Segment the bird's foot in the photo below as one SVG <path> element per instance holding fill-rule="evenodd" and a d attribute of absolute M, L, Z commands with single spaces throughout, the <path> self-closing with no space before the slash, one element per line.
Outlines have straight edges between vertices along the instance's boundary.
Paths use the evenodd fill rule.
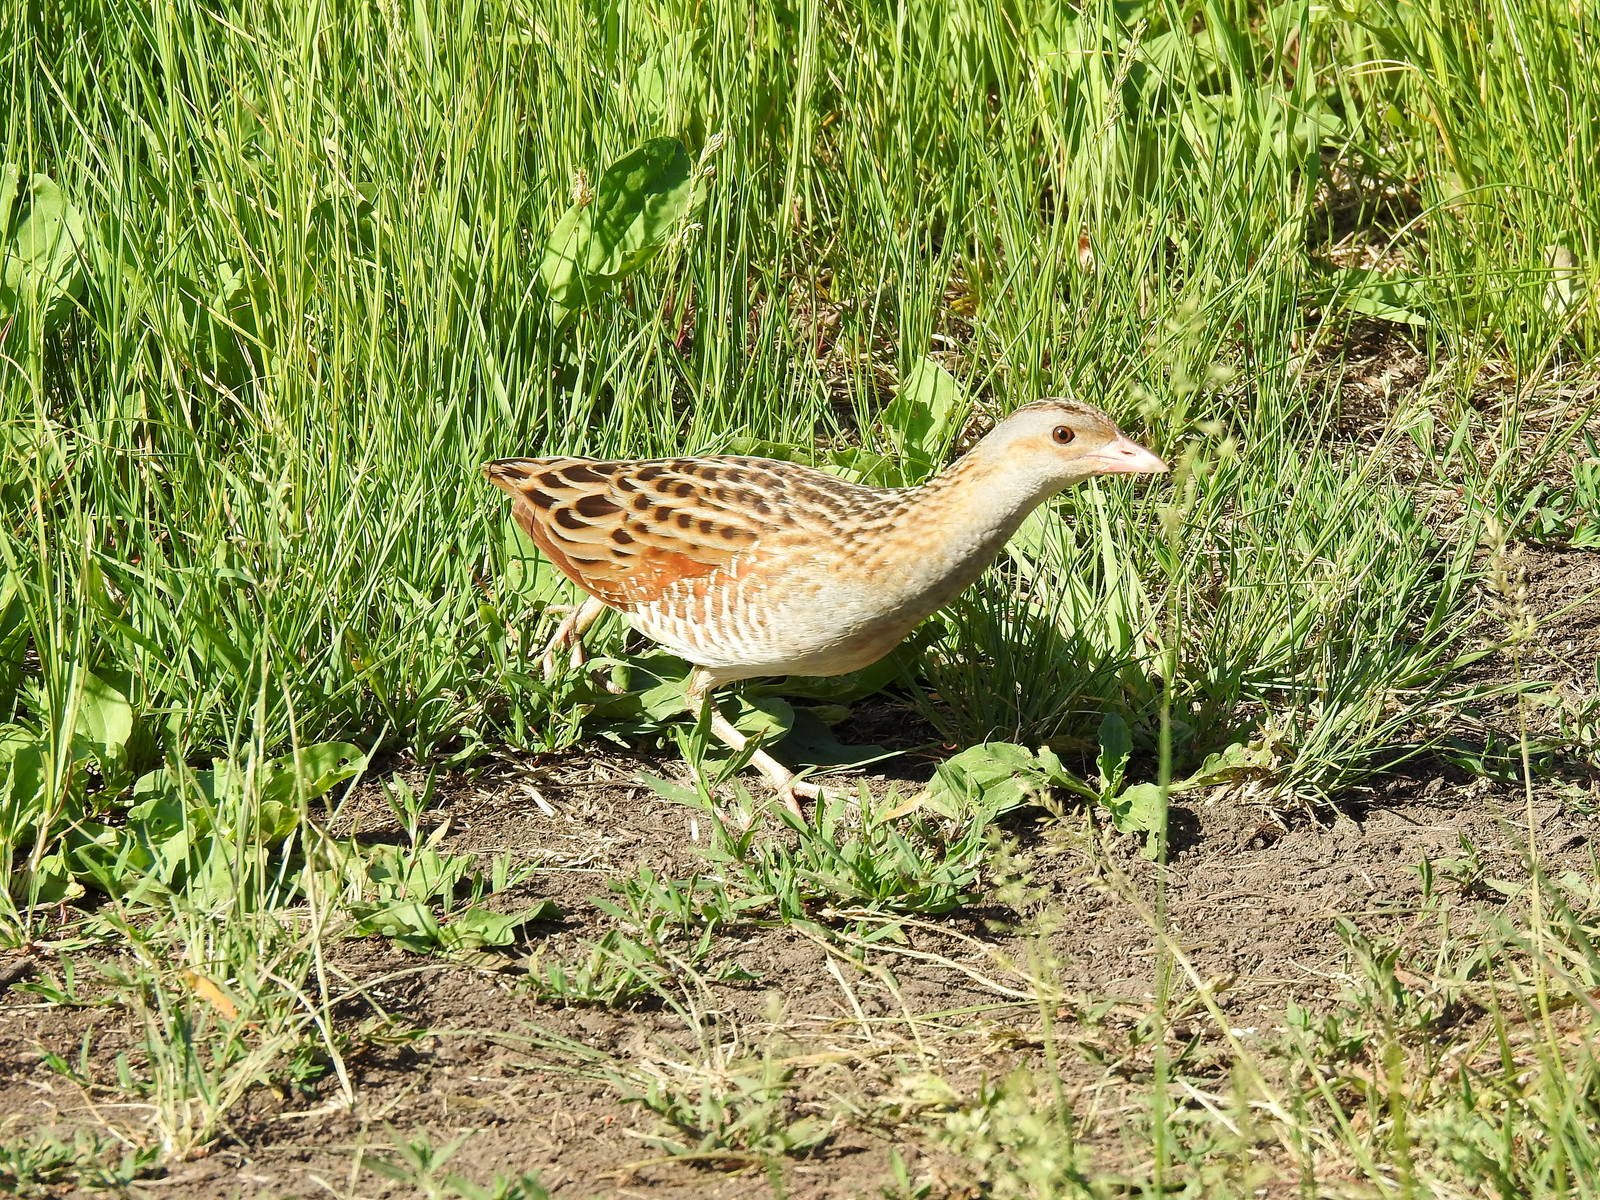
<path fill-rule="evenodd" d="M 546 682 L 553 680 L 561 671 L 558 661 L 563 652 L 570 652 L 568 656 L 568 670 L 576 670 L 582 667 L 588 657 L 581 638 L 559 630 L 557 635 L 550 640 L 541 656 L 541 668 L 543 677 Z"/>
<path fill-rule="evenodd" d="M 589 672 L 590 682 L 595 689 L 614 696 L 626 694 L 626 689 L 617 684 L 606 669 L 598 668 Z M 541 661 L 543 677 L 547 683 L 563 672 L 557 661 L 558 650 L 553 649 L 546 652 Z M 572 670 L 580 669 L 588 660 L 581 644 L 572 650 L 567 669 Z"/>
<path fill-rule="evenodd" d="M 603 603 L 591 597 L 578 606 L 551 606 L 549 611 L 567 613 L 541 654 L 541 672 L 546 683 L 552 680 L 560 673 L 557 657 L 564 651 L 570 651 L 569 669 L 574 670 L 581 668 L 588 658 L 583 639 L 584 634 L 604 610 Z"/>
<path fill-rule="evenodd" d="M 792 777 L 776 787 L 775 794 L 791 812 L 804 821 L 805 814 L 800 802 L 801 798 L 815 801 L 822 797 L 822 790 L 818 785 Z"/>

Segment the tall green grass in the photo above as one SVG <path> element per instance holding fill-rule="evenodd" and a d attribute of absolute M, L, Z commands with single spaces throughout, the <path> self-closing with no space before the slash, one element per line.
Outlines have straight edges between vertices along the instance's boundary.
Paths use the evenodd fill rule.
<path fill-rule="evenodd" d="M 130 769 L 252 742 L 269 751 L 335 737 L 433 755 L 504 743 L 549 747 L 575 736 L 561 695 L 529 684 L 528 655 L 544 627 L 540 602 L 502 584 L 504 513 L 473 472 L 482 458 L 524 451 L 646 455 L 752 440 L 892 446 L 877 417 L 896 383 L 931 349 L 953 368 L 973 403 L 998 412 L 1036 395 L 1072 391 L 1101 401 L 1189 469 L 1179 494 L 1108 486 L 1064 501 L 1076 532 L 1038 526 L 1025 588 L 998 574 L 972 600 L 928 669 L 944 702 L 929 711 L 959 738 L 1080 736 L 1107 706 L 1126 709 L 1152 737 L 1153 663 L 1172 652 L 1183 676 L 1179 753 L 1190 758 L 1286 723 L 1290 790 L 1326 791 L 1411 749 L 1439 713 L 1451 655 L 1470 612 L 1474 517 L 1435 516 L 1387 482 L 1380 446 L 1338 444 L 1329 421 L 1339 400 L 1305 358 L 1381 300 L 1428 353 L 1492 367 L 1522 395 L 1594 347 L 1592 154 L 1597 102 L 1582 70 L 1593 33 L 1563 5 L 1423 7 L 1390 0 L 1344 9 L 1211 3 L 1091 4 L 1043 18 L 1014 6 L 472 4 L 258 6 L 67 3 L 15 7 L 0 15 L 3 162 L 52 179 L 83 220 L 70 296 L 12 296 L 0 324 L 0 549 L 10 586 L 0 715 L 43 738 L 52 768 L 12 822 L 48 842 L 75 783 L 73 736 L 91 674 L 127 695 L 136 714 Z M 542 244 L 573 193 L 634 144 L 677 136 L 709 167 L 694 214 L 647 269 L 562 325 L 536 283 Z M 1416 212 L 1402 229 L 1367 228 L 1386 254 L 1370 275 L 1330 260 L 1329 187 L 1352 176 Z M 1466 421 L 1472 460 L 1486 476 L 1514 476 L 1523 460 L 1516 406 Z M 1416 402 L 1459 417 L 1475 377 L 1465 370 Z M 1158 627 L 1165 589 L 1180 596 L 1181 627 Z M 1545 262 L 1553 245 L 1579 265 L 1556 280 Z"/>

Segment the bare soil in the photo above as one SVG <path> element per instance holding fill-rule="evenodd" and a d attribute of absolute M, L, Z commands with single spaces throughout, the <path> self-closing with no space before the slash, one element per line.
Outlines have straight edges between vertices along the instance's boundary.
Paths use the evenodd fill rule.
<path fill-rule="evenodd" d="M 837 939 L 760 921 L 725 930 L 702 971 L 707 981 L 734 964 L 751 978 L 697 984 L 683 994 L 695 1020 L 659 1001 L 620 1011 L 562 1006 L 536 996 L 521 969 L 494 971 L 409 954 L 377 938 L 337 941 L 326 948 L 347 1026 L 380 1013 L 412 1037 L 367 1039 L 346 1053 L 356 1104 L 344 1104 L 331 1074 L 309 1093 L 258 1086 L 234 1112 L 218 1148 L 142 1186 L 142 1194 L 189 1198 L 412 1195 L 410 1188 L 352 1168 L 355 1150 L 391 1150 L 397 1137 L 427 1135 L 436 1147 L 467 1137 L 448 1169 L 477 1181 L 534 1171 L 555 1197 L 874 1197 L 889 1180 L 891 1150 L 962 1195 L 959 1167 L 908 1143 L 900 1121 L 909 1080 L 932 1068 L 959 1090 L 1039 1058 L 1041 1013 L 1018 999 L 1031 956 L 1048 951 L 1066 991 L 1053 1021 L 1068 1085 L 1081 1098 L 1089 1143 L 1117 1155 L 1119 1088 L 1148 1087 L 1148 1041 L 1134 1036 L 1157 982 L 1156 907 L 1197 978 L 1217 982 L 1232 1036 L 1248 1049 L 1280 1037 L 1290 1003 L 1317 1010 L 1338 1002 L 1353 966 L 1338 921 L 1380 938 L 1421 946 L 1438 931 L 1420 918 L 1424 859 L 1454 879 L 1452 928 L 1465 934 L 1504 901 L 1472 878 L 1524 879 L 1529 823 L 1546 868 L 1592 871 L 1600 798 L 1589 764 L 1558 760 L 1533 793 L 1427 760 L 1331 813 L 1288 818 L 1236 791 L 1190 796 L 1173 815 L 1174 854 L 1165 869 L 1145 860 L 1135 838 L 1109 839 L 1082 814 L 1011 821 L 1034 899 L 1003 903 L 994 889 L 977 907 L 907 924 L 903 943 L 886 942 L 854 959 Z M 560 921 L 538 928 L 520 955 L 569 954 L 614 924 L 589 898 L 643 867 L 679 879 L 705 871 L 703 817 L 660 799 L 636 780 L 641 769 L 672 775 L 675 763 L 576 753 L 446 780 L 430 818 L 448 822 L 447 849 L 538 863 L 532 884 L 507 905 L 542 896 L 561 906 Z M 778 1053 L 795 1068 L 793 1112 L 833 1121 L 833 1133 L 818 1149 L 774 1162 L 673 1160 L 649 1141 L 657 1120 L 603 1075 L 606 1061 L 671 1072 L 672 1061 L 704 1058 L 695 1033 L 734 1057 Z M 75 1085 L 44 1059 L 59 1054 L 102 1085 L 115 1081 L 114 1058 L 139 1040 L 120 1007 L 55 1007 L 11 985 L 0 997 L 0 1137 L 84 1127 L 147 1138 L 146 1113 L 111 1091 Z M 1545 551 L 1524 560 L 1532 605 L 1546 621 L 1523 669 L 1581 691 L 1600 645 L 1600 555 Z M 381 838 L 399 833 L 372 784 L 338 813 L 335 832 Z M 1194 1034 L 1225 1076 L 1231 1051 L 1201 1013 L 1172 1036 Z M 1041 941 L 1031 936 L 1043 911 L 1067 914 Z M 1466 846 L 1476 855 L 1477 873 L 1450 873 Z M 16 977 L 51 966 L 43 956 L 13 966 Z M 1178 998 L 1193 990 L 1180 972 Z"/>

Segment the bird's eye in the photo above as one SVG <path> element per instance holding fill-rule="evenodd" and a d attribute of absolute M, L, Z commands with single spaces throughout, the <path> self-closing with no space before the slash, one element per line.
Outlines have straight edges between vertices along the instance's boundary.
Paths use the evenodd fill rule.
<path fill-rule="evenodd" d="M 1054 428 L 1052 435 L 1054 442 L 1059 445 L 1067 445 L 1075 440 L 1075 431 L 1070 427 L 1063 424 Z"/>

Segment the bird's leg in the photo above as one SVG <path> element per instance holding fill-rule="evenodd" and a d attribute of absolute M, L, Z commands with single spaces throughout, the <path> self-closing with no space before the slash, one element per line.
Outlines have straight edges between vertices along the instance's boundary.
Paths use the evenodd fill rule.
<path fill-rule="evenodd" d="M 685 693 L 693 709 L 697 707 L 702 715 L 709 714 L 709 728 L 717 738 L 736 752 L 743 752 L 749 746 L 749 739 L 721 714 L 711 699 L 712 679 L 702 668 L 697 667 L 692 674 Z M 787 807 L 803 820 L 804 814 L 799 803 L 799 797 L 815 799 L 822 795 L 818 785 L 798 780 L 795 774 L 762 749 L 758 748 L 750 756 L 749 763 L 767 779 Z"/>
<path fill-rule="evenodd" d="M 558 653 L 563 650 L 571 649 L 571 666 L 574 670 L 587 660 L 582 641 L 583 635 L 602 614 L 606 606 L 599 600 L 593 597 L 586 597 L 583 602 L 564 619 L 541 655 L 542 676 L 548 681 L 556 676 L 558 670 L 556 662 Z"/>
<path fill-rule="evenodd" d="M 817 785 L 798 780 L 795 774 L 762 749 L 758 748 L 750 755 L 749 765 L 757 769 L 772 785 L 777 794 L 794 814 L 804 819 L 804 814 L 799 802 L 800 797 L 815 799 L 822 793 Z M 743 751 L 748 745 L 749 740 L 711 704 L 710 730 L 722 741 L 736 751 Z"/>

